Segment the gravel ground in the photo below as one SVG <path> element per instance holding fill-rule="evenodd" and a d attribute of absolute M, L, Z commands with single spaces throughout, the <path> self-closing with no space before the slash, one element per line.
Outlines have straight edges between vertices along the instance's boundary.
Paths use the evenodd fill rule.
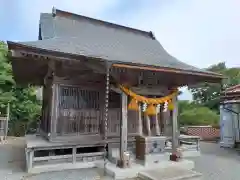
<path fill-rule="evenodd" d="M 218 144 L 212 143 L 201 142 L 201 146 L 200 144 L 202 154 L 200 157 L 190 158 L 195 161 L 195 170 L 203 174 L 202 180 L 240 180 L 240 154 L 238 154 L 236 150 L 224 149 L 220 148 Z M 0 179 L 3 180 L 57 180 L 98 180 L 102 172 L 96 169 L 74 170 L 63 171 L 59 172 L 45 173 L 33 176 L 29 175 L 26 175 L 20 167 L 25 167 L 21 160 L 18 156 L 14 157 L 13 154 L 19 154 L 19 151 L 24 148 L 17 148 L 20 146 L 0 145 Z M 100 178 L 103 179 L 110 180 L 110 178 Z"/>

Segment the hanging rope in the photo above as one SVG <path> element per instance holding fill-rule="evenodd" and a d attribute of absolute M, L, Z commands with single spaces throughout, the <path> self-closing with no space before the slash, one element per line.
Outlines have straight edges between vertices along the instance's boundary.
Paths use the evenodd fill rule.
<path fill-rule="evenodd" d="M 169 110 L 173 110 L 174 108 L 174 104 L 173 106 L 172 99 L 178 94 L 178 90 L 176 89 L 170 94 L 164 97 L 158 98 L 148 98 L 144 96 L 139 95 L 135 93 L 128 88 L 125 87 L 121 85 L 119 85 L 119 88 L 126 94 L 132 98 L 128 106 L 128 109 L 131 110 L 137 111 L 139 110 L 138 105 L 138 103 L 143 103 L 147 104 L 147 108 L 146 113 L 149 115 L 155 115 L 156 113 L 156 107 L 158 104 L 162 104 L 167 102 Z"/>
<path fill-rule="evenodd" d="M 157 114 L 156 107 L 155 105 L 151 104 L 147 107 L 146 112 L 146 114 L 149 115 L 156 115 Z"/>
<path fill-rule="evenodd" d="M 106 77 L 106 82 L 105 97 L 105 106 L 104 121 L 104 130 L 105 128 L 104 139 L 105 142 L 104 147 L 104 173 L 106 176 L 106 172 L 107 158 L 106 160 L 107 156 L 106 158 L 107 154 L 107 140 L 108 124 L 108 114 L 109 98 L 109 68 L 107 68 Z"/>
<path fill-rule="evenodd" d="M 132 99 L 129 104 L 128 107 L 129 111 L 130 110 L 138 111 L 139 110 L 138 101 L 137 100 L 132 98 Z"/>

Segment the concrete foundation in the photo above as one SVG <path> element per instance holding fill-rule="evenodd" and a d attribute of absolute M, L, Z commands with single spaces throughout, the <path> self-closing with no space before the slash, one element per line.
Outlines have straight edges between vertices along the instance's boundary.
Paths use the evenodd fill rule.
<path fill-rule="evenodd" d="M 116 167 L 116 165 L 111 163 L 107 163 L 106 167 L 106 171 L 108 175 L 109 175 L 115 179 L 119 179 L 134 178 L 138 177 L 139 173 L 144 172 L 150 170 L 157 170 L 169 168 L 181 168 L 186 170 L 190 170 L 194 168 L 194 162 L 189 160 L 182 160 L 178 162 L 167 161 L 163 161 L 158 163 L 149 164 L 145 166 L 138 163 L 132 163 L 131 167 L 123 169 Z M 102 164 L 98 164 L 98 168 L 102 168 Z"/>

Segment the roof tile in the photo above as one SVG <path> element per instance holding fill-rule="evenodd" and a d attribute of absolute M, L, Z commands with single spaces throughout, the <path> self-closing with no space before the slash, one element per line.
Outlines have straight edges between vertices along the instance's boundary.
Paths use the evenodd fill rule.
<path fill-rule="evenodd" d="M 21 44 L 42 49 L 77 55 L 82 55 L 92 57 L 100 58 L 111 61 L 116 62 L 130 63 L 146 65 L 192 71 L 206 73 L 212 73 L 197 68 L 182 62 L 178 60 L 167 52 L 156 39 L 152 38 L 150 33 L 114 24 L 96 20 L 88 17 L 80 16 L 77 18 L 74 16 L 67 16 L 65 17 L 57 13 L 55 17 L 50 14 L 43 13 L 45 14 L 41 14 L 40 23 L 42 40 L 30 42 L 21 42 Z"/>

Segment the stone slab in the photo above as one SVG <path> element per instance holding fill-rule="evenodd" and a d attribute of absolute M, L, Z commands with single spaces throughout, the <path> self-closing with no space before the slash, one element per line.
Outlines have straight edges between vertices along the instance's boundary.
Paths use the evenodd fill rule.
<path fill-rule="evenodd" d="M 157 163 L 160 163 L 165 161 L 169 161 L 170 154 L 166 153 L 162 153 L 158 154 L 151 154 L 145 155 L 145 161 L 142 161 L 144 166 L 149 166 L 153 165 Z"/>
<path fill-rule="evenodd" d="M 179 168 L 177 167 L 173 167 L 169 168 L 158 168 L 153 170 L 149 170 L 143 171 L 138 174 L 138 177 L 143 180 L 201 180 L 201 174 L 197 172 L 191 170 Z"/>

